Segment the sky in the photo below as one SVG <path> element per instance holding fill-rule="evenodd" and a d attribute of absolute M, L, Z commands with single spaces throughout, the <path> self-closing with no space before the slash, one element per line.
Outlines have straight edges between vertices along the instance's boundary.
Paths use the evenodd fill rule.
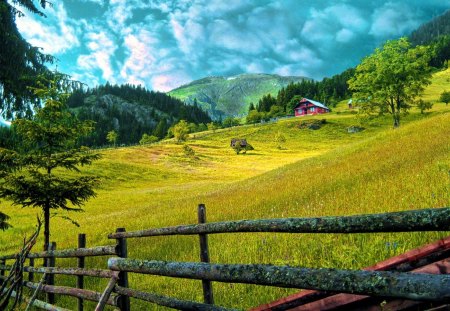
<path fill-rule="evenodd" d="M 53 0 L 53 7 L 44 9 L 45 19 L 25 11 L 26 16 L 17 19 L 17 25 L 23 37 L 33 45 L 58 58 L 56 68 L 91 87 L 108 82 L 115 84 L 141 84 L 149 89 L 165 92 L 194 80 L 209 76 L 230 76 L 246 73 L 261 73 L 302 76 L 320 80 L 357 65 L 362 59 L 385 41 L 409 34 L 420 25 L 450 8 L 450 0 L 413 0 L 407 1 L 361 0 L 357 1 L 253 0 L 164 0 L 139 1 L 135 0 Z"/>

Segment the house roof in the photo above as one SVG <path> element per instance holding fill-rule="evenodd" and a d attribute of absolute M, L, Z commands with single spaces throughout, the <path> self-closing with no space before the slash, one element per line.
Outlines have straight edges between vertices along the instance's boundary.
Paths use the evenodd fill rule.
<path fill-rule="evenodd" d="M 299 104 L 307 101 L 318 107 L 319 107 L 329 110 L 329 108 L 323 104 L 319 102 L 305 98 L 303 98 L 299 103 Z M 297 103 L 296 108 L 298 105 Z"/>

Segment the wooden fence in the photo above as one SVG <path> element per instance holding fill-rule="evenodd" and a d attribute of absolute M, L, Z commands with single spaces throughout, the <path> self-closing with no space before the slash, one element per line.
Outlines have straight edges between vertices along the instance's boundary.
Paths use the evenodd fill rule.
<path fill-rule="evenodd" d="M 48 284 L 42 286 L 41 290 L 47 294 L 47 303 L 41 302 L 34 304 L 47 310 L 67 310 L 55 306 L 55 295 L 67 295 L 79 298 L 77 310 L 83 310 L 83 300 L 89 300 L 98 302 L 96 310 L 102 310 L 106 303 L 125 311 L 130 310 L 130 297 L 167 307 L 182 310 L 232 310 L 214 305 L 212 282 L 242 283 L 358 294 L 380 297 L 402 298 L 417 301 L 450 302 L 450 275 L 416 274 L 402 272 L 300 268 L 284 266 L 265 265 L 209 264 L 208 234 L 255 232 L 317 233 L 365 233 L 431 231 L 450 231 L 450 208 L 429 209 L 390 213 L 336 217 L 271 219 L 261 220 L 248 220 L 206 223 L 206 207 L 201 203 L 198 208 L 198 224 L 126 232 L 122 227 L 107 237 L 116 241 L 115 245 L 85 248 L 85 235 L 79 235 L 78 248 L 29 254 L 30 265 L 23 268 L 28 274 L 28 280 L 23 285 L 30 288 L 37 288 L 39 283 L 34 282 L 34 273 L 53 275 L 58 274 L 72 275 L 77 277 L 77 288 L 56 286 L 50 277 Z M 200 249 L 200 262 L 173 262 L 127 258 L 127 239 L 168 235 L 199 235 Z M 138 273 L 201 280 L 204 294 L 204 303 L 182 300 L 130 288 L 127 273 Z M 84 289 L 84 277 L 98 277 L 111 279 L 103 293 Z M 84 268 L 84 259 L 91 256 L 108 256 L 108 270 L 88 269 Z M 73 268 L 55 268 L 55 258 L 67 258 L 78 257 L 78 266 Z M 15 255 L 0 256 L 0 280 L 10 268 L 5 262 L 15 259 Z M 51 267 L 34 267 L 35 258 L 51 258 Z"/>

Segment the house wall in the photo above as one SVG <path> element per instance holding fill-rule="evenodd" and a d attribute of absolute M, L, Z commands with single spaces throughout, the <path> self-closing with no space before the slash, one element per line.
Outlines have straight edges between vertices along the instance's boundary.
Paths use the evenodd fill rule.
<path fill-rule="evenodd" d="M 312 105 L 314 104 L 308 103 L 304 103 L 295 109 L 295 116 L 314 115 L 326 113 L 328 112 L 326 109 L 319 107 Z M 304 109 L 308 109 L 307 110 L 305 115 Z"/>

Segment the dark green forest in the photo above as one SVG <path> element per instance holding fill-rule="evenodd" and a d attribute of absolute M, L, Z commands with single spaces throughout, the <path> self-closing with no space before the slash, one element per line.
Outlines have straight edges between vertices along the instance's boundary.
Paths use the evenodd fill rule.
<path fill-rule="evenodd" d="M 165 137 L 170 126 L 182 119 L 195 124 L 205 124 L 211 122 L 210 116 L 196 105 L 188 105 L 175 98 L 169 96 L 165 93 L 150 91 L 141 86 L 127 84 L 123 85 L 113 85 L 108 84 L 85 90 L 81 88 L 74 91 L 68 99 L 68 107 L 82 120 L 93 120 L 95 124 L 95 131 L 89 136 L 84 138 L 82 143 L 89 146 L 102 146 L 108 144 L 106 136 L 108 132 L 115 131 L 118 135 L 118 144 L 137 144 L 144 134 L 153 135 L 160 139 Z"/>

